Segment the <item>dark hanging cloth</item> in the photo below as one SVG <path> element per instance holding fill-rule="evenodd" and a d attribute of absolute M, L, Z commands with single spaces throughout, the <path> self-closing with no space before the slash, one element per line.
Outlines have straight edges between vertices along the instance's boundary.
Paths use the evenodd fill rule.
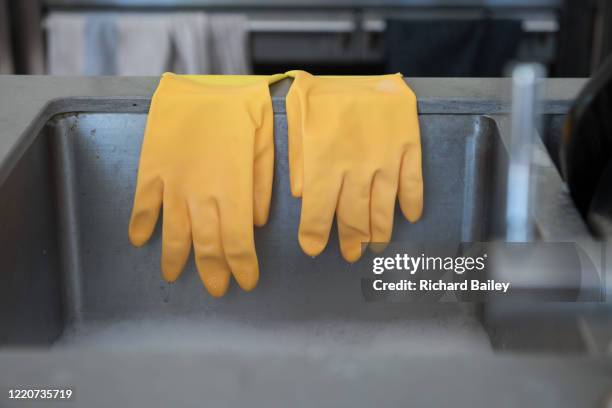
<path fill-rule="evenodd" d="M 523 34 L 520 20 L 495 20 L 486 18 L 475 20 L 405 20 L 393 19 L 387 20 L 385 39 L 388 72 L 402 72 L 405 76 L 462 77 L 495 77 L 502 76 L 505 65 L 516 58 L 518 48 Z"/>

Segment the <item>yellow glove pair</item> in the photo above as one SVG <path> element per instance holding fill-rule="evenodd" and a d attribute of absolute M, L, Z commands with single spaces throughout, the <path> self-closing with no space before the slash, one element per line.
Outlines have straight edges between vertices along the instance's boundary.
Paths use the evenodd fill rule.
<path fill-rule="evenodd" d="M 242 289 L 249 291 L 256 286 L 259 275 L 252 225 L 262 226 L 267 222 L 272 186 L 274 152 L 273 139 L 273 114 L 268 85 L 288 76 L 295 78 L 286 100 L 289 136 L 289 162 L 292 195 L 303 198 L 298 241 L 305 253 L 316 256 L 325 248 L 335 212 L 337 219 L 341 251 L 346 260 L 352 262 L 360 258 L 363 244 L 370 242 L 387 243 L 391 237 L 396 195 L 405 217 L 414 222 L 421 216 L 423 201 L 420 140 L 415 96 L 399 74 L 367 77 L 316 77 L 302 71 L 266 77 L 250 76 L 182 76 L 164 74 L 152 100 L 142 149 L 133 211 L 129 229 L 130 242 L 139 247 L 151 237 L 163 202 L 164 212 L 162 235 L 162 275 L 167 282 L 176 280 L 185 266 L 193 242 L 197 268 L 204 285 L 213 296 L 220 297 L 227 291 L 232 273 Z"/>

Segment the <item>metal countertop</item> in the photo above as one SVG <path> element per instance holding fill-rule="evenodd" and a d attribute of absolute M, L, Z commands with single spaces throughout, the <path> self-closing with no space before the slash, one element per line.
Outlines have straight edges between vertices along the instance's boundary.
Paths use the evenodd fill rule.
<path fill-rule="evenodd" d="M 30 144 L 31 140 L 51 117 L 60 114 L 74 112 L 147 112 L 151 98 L 159 80 L 155 77 L 61 77 L 39 76 L 0 76 L 0 183 L 2 183 L 16 162 Z M 509 112 L 511 84 L 509 79 L 407 78 L 407 82 L 417 95 L 419 114 L 499 114 Z M 547 79 L 544 88 L 544 113 L 564 113 L 573 99 L 585 83 L 586 79 Z M 271 87 L 275 113 L 284 113 L 284 97 L 290 85 L 290 80 L 284 80 Z"/>

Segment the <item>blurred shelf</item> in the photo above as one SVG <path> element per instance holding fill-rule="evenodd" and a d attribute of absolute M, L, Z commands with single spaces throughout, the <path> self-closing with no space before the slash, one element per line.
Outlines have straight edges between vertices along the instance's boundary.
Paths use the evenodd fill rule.
<path fill-rule="evenodd" d="M 145 7 L 174 8 L 196 8 L 200 7 L 207 8 L 274 8 L 289 9 L 293 8 L 310 9 L 316 8 L 320 9 L 357 8 L 408 8 L 412 7 L 441 8 L 555 8 L 560 6 L 562 0 L 282 0 L 150 0 L 42 0 L 43 4 L 50 7 L 81 8 L 141 8 Z"/>

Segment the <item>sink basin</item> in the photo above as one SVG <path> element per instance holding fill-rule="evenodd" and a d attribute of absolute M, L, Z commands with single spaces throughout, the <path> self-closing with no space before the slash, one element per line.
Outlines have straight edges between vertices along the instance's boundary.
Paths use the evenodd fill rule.
<path fill-rule="evenodd" d="M 285 115 L 276 115 L 276 168 L 270 222 L 256 231 L 256 243 L 261 272 L 258 288 L 247 294 L 234 285 L 223 299 L 212 299 L 200 282 L 192 260 L 177 282 L 171 285 L 160 279 L 160 227 L 149 244 L 137 250 L 128 243 L 127 232 L 146 115 L 131 113 L 71 113 L 53 117 L 41 131 L 0 188 L 0 245 L 8 255 L 0 291 L 4 306 L 0 310 L 0 322 L 6 329 L 0 336 L 1 344 L 33 344 L 60 347 L 110 344 L 128 346 L 156 345 L 165 338 L 199 347 L 240 347 L 246 338 L 262 347 L 330 347 L 368 342 L 383 348 L 405 349 L 406 341 L 413 344 L 412 350 L 423 348 L 491 348 L 486 333 L 476 317 L 476 307 L 466 304 L 415 305 L 365 302 L 360 289 L 360 275 L 340 258 L 335 230 L 325 252 L 314 260 L 301 252 L 297 241 L 300 201 L 291 197 L 288 180 Z M 497 229 L 494 196 L 500 185 L 493 164 L 506 161 L 495 120 L 479 115 L 421 115 L 426 207 L 422 220 L 412 225 L 396 213 L 393 239 L 401 241 L 476 241 L 491 238 Z"/>
<path fill-rule="evenodd" d="M 335 229 L 326 250 L 314 259 L 303 254 L 296 240 L 301 202 L 290 195 L 287 160 L 286 117 L 281 112 L 275 115 L 276 167 L 270 221 L 265 227 L 256 229 L 256 243 L 261 275 L 257 289 L 247 294 L 233 284 L 227 296 L 215 300 L 203 289 L 192 259 L 178 281 L 170 285 L 160 277 L 160 223 L 151 241 L 142 248 L 133 248 L 126 237 L 146 116 L 142 113 L 68 113 L 55 116 L 46 123 L 0 187 L 0 245 L 4 254 L 0 316 L 0 345 L 15 346 L 33 345 L 63 349 L 79 347 L 111 348 L 182 347 L 211 351 L 229 349 L 245 352 L 253 349 L 301 351 L 310 348 L 327 350 L 368 347 L 375 351 L 411 353 L 423 351 L 486 351 L 509 347 L 514 329 L 508 329 L 506 308 L 502 308 L 502 330 L 496 324 L 498 308 L 466 303 L 414 303 L 366 302 L 362 293 L 359 266 L 344 262 L 339 253 Z M 504 236 L 505 171 L 508 158 L 503 135 L 507 133 L 507 117 L 466 114 L 420 114 L 425 190 L 425 212 L 419 223 L 410 224 L 396 211 L 393 240 L 400 242 L 452 242 L 489 241 Z M 552 240 L 573 233 L 583 222 L 560 203 L 558 208 L 548 205 L 535 220 L 539 240 Z M 543 196 L 567 196 L 559 176 L 542 143 L 539 167 Z M 569 346 L 554 341 L 554 348 L 581 350 L 585 345 L 569 335 Z M 522 335 L 519 348 L 530 348 Z M 539 323 L 530 333 L 546 329 Z M 558 213 L 566 215 L 560 223 Z"/>

